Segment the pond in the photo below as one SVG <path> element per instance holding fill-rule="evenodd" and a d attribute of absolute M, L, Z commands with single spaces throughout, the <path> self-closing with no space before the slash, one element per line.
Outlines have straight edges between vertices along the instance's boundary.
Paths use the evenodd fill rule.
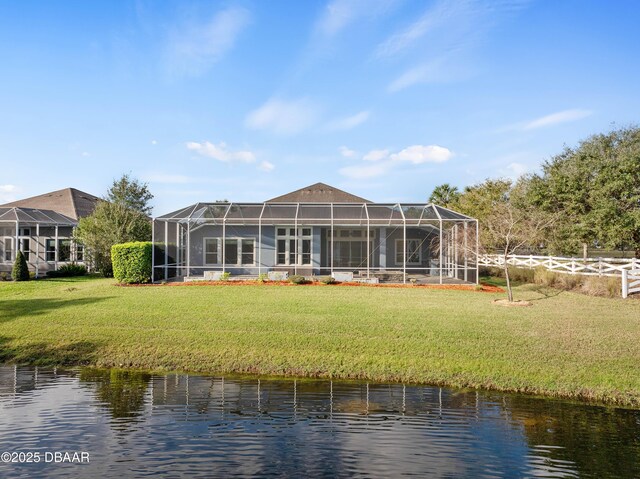
<path fill-rule="evenodd" d="M 630 477 L 640 477 L 640 411 L 609 408 L 516 395 L 422 386 L 319 380 L 282 380 L 174 374 L 156 375 L 132 371 L 85 369 L 63 370 L 0 366 L 0 452 L 9 452 L 2 458 L 21 462 L 0 462 L 0 477 L 139 477 L 153 475 L 172 477 L 284 476 L 289 477 L 392 477 L 412 475 L 435 477 Z"/>

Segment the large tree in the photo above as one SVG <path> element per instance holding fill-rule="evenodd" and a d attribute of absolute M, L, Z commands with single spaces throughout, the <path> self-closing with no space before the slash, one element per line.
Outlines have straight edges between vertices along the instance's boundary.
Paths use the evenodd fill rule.
<path fill-rule="evenodd" d="M 583 141 L 575 148 L 568 148 L 544 163 L 542 174 L 531 177 L 530 201 L 537 207 L 545 211 L 559 213 L 562 219 L 549 240 L 551 248 L 561 253 L 570 254 L 576 253 L 580 248 L 595 244 L 608 248 L 618 248 L 624 245 L 629 245 L 634 248 L 636 257 L 640 258 L 640 127 L 628 127 L 615 130 L 608 133 L 594 135 Z"/>
<path fill-rule="evenodd" d="M 147 203 L 152 197 L 146 184 L 140 184 L 137 180 L 133 180 L 126 174 L 121 179 L 115 181 L 105 197 L 104 201 L 99 202 L 92 214 L 79 220 L 78 226 L 75 231 L 75 238 L 86 247 L 88 255 L 95 269 L 107 276 L 112 276 L 112 271 L 110 251 L 114 244 L 132 241 L 150 241 L 152 231 L 151 220 L 147 215 L 152 209 Z"/>

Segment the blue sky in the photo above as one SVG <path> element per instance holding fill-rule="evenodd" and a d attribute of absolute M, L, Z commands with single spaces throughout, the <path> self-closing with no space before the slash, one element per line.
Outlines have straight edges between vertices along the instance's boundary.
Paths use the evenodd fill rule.
<path fill-rule="evenodd" d="M 257 1 L 231 2 L 62 2 L 0 1 L 0 203 L 70 186 L 102 196 L 113 179 L 127 172 L 151 184 L 156 215 L 202 200 L 261 201 L 320 180 L 375 201 L 425 201 L 434 186 L 447 181 L 461 188 L 489 177 L 512 177 L 537 169 L 544 160 L 591 134 L 638 122 L 640 73 L 638 58 L 640 3 L 635 1 L 585 1 L 465 0 L 456 2 L 395 0 Z"/>

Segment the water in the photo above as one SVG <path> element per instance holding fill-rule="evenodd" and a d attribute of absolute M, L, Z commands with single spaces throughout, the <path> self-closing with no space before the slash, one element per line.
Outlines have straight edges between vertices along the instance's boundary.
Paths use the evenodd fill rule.
<path fill-rule="evenodd" d="M 282 380 L 174 375 L 152 375 L 144 373 L 88 369 L 59 370 L 1 366 L 0 371 L 0 451 L 41 453 L 41 462 L 28 464 L 0 463 L 0 477 L 225 477 L 234 476 L 337 477 L 393 477 L 411 475 L 452 478 L 515 477 L 640 477 L 640 412 L 513 395 L 430 387 L 334 381 Z M 89 463 L 56 463 L 43 461 L 45 452 L 89 452 Z"/>

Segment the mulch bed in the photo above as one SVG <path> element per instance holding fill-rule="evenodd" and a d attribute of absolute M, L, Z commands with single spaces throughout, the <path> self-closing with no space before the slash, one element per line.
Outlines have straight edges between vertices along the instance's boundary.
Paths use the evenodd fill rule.
<path fill-rule="evenodd" d="M 175 282 L 148 284 L 117 284 L 117 286 L 126 287 L 168 287 L 215 286 L 282 286 L 289 287 L 298 286 L 341 287 L 345 286 L 352 287 L 385 288 L 433 289 L 483 292 L 488 293 L 505 293 L 504 289 L 493 285 L 481 284 L 481 289 L 476 289 L 476 285 L 462 285 L 458 284 L 450 285 L 428 284 L 376 284 L 352 282 L 345 282 L 330 284 L 326 284 L 319 282 L 311 282 L 299 285 L 294 284 L 286 281 L 267 281 L 263 282 L 251 281 L 194 281 L 190 282 Z"/>

